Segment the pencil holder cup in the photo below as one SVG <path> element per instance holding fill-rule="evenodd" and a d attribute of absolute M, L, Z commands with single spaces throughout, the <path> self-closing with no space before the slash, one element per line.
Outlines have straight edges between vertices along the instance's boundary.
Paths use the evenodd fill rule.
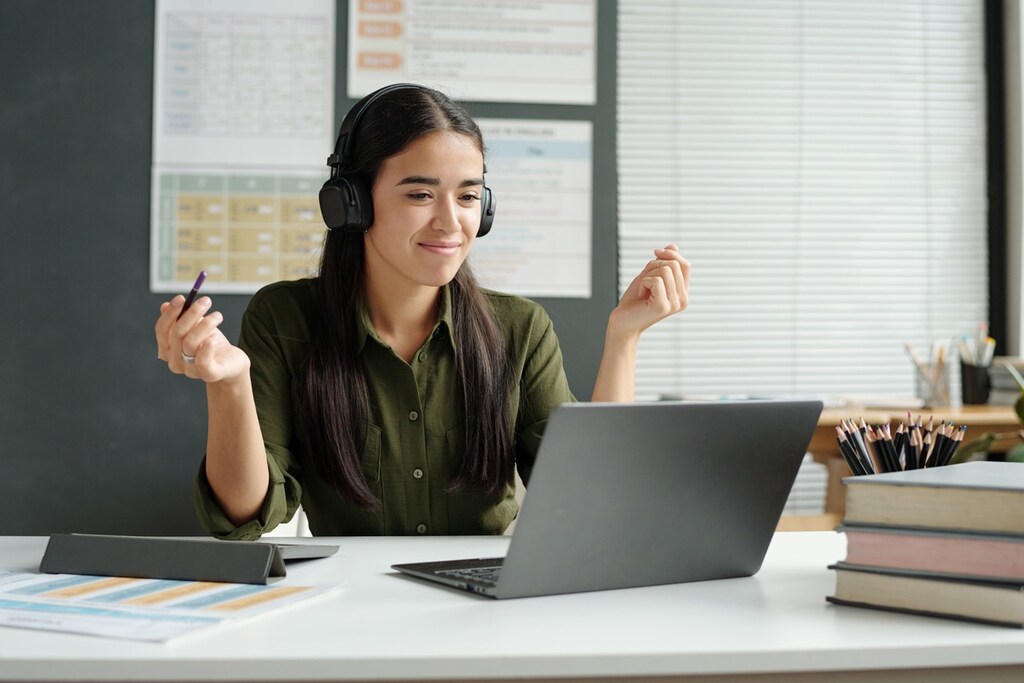
<path fill-rule="evenodd" d="M 920 368 L 916 377 L 916 394 L 918 398 L 922 399 L 925 405 L 933 407 L 943 407 L 951 405 L 950 376 L 950 364 L 946 363 L 938 367 L 932 366 L 926 366 L 923 373 Z"/>
<path fill-rule="evenodd" d="M 966 405 L 972 405 L 987 404 L 991 389 L 989 370 L 988 366 L 979 366 L 966 363 L 961 360 L 960 367 L 962 402 Z"/>

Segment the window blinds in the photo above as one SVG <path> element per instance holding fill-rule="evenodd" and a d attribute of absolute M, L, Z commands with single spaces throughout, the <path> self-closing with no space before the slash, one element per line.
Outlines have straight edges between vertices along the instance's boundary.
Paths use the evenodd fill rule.
<path fill-rule="evenodd" d="M 983 4 L 975 0 L 862 1 L 856 0 L 618 0 L 619 279 L 621 292 L 651 257 L 653 247 L 675 242 L 693 265 L 690 309 L 645 331 L 638 361 L 637 398 L 651 399 L 666 395 L 741 394 L 785 396 L 913 395 L 914 371 L 903 344 L 910 341 L 925 356 L 933 339 L 947 344 L 988 318 Z"/>

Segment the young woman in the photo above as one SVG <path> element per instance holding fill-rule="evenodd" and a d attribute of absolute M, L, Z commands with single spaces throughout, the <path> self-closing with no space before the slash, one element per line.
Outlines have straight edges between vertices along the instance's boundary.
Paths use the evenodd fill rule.
<path fill-rule="evenodd" d="M 172 372 L 206 382 L 209 426 L 206 456 L 200 468 L 195 497 L 201 523 L 216 537 L 251 540 L 290 518 L 301 503 L 314 535 L 502 533 L 518 512 L 514 496 L 515 468 L 527 482 L 547 418 L 557 404 L 575 400 L 565 378 L 558 341 L 544 309 L 528 300 L 479 288 L 466 260 L 481 225 L 481 200 L 484 195 L 484 146 L 480 130 L 464 108 L 435 90 L 416 86 L 392 89 L 373 98 L 350 133 L 351 152 L 344 171 L 364 180 L 372 198 L 372 222 L 365 231 L 329 230 L 318 277 L 269 285 L 254 295 L 243 318 L 237 347 L 218 329 L 224 318 L 204 296 L 183 312 L 183 296 L 163 303 L 155 329 L 159 355 Z M 659 250 L 631 284 L 610 316 L 592 401 L 632 401 L 638 336 L 651 324 L 686 307 L 689 265 L 674 245 Z"/>

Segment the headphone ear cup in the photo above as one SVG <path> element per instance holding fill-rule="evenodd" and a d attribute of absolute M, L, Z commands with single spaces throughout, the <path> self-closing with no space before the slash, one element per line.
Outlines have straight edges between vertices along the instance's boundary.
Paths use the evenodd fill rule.
<path fill-rule="evenodd" d="M 479 237 L 485 236 L 491 229 L 494 218 L 496 207 L 496 200 L 489 187 L 484 186 L 481 198 L 481 219 L 479 229 L 476 236 Z"/>
<path fill-rule="evenodd" d="M 319 193 L 319 201 L 323 220 L 329 229 L 357 233 L 366 232 L 374 221 L 372 198 L 369 190 L 361 179 L 353 176 L 340 175 L 325 182 Z"/>

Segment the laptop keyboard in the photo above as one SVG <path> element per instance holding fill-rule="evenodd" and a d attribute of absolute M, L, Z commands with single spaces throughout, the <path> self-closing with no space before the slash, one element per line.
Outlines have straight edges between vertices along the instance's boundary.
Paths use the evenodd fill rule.
<path fill-rule="evenodd" d="M 439 570 L 437 573 L 445 576 L 479 584 L 496 585 L 501 569 L 501 565 L 489 566 L 443 570 Z"/>

